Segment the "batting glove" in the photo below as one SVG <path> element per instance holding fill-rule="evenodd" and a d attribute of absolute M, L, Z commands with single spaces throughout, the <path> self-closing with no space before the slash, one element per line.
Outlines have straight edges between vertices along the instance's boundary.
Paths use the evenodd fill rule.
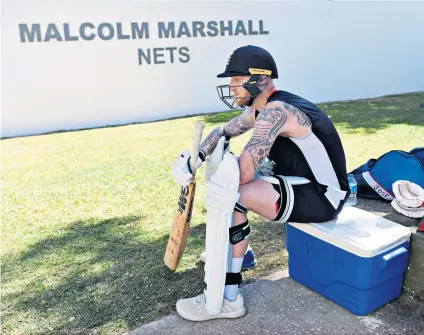
<path fill-rule="evenodd" d="M 192 183 L 193 179 L 193 175 L 190 166 L 190 162 L 191 154 L 189 150 L 185 150 L 177 159 L 173 167 L 172 175 L 176 183 L 182 186 L 187 186 Z M 202 161 L 199 156 L 196 163 L 196 169 L 202 165 Z"/>

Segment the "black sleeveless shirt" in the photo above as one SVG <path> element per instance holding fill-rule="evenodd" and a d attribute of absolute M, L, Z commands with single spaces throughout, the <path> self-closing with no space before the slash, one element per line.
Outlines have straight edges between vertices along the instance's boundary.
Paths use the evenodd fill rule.
<path fill-rule="evenodd" d="M 344 199 L 349 189 L 347 177 L 346 162 L 344 150 L 338 133 L 329 117 L 318 107 L 312 103 L 301 97 L 285 91 L 277 91 L 269 97 L 267 102 L 277 101 L 281 101 L 294 106 L 308 115 L 312 123 L 311 131 L 308 135 L 298 138 L 292 138 L 280 136 L 277 137 L 269 153 L 268 158 L 276 163 L 273 170 L 275 174 L 287 176 L 301 176 L 307 178 L 316 184 L 326 196 L 335 209 L 339 206 L 339 202 Z"/>

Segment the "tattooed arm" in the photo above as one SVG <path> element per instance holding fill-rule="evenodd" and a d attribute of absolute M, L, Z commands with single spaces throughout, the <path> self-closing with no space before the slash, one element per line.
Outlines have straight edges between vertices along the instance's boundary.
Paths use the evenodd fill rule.
<path fill-rule="evenodd" d="M 206 138 L 201 145 L 200 148 L 203 152 L 205 157 L 212 153 L 216 146 L 220 138 L 225 135 L 231 137 L 235 137 L 240 135 L 253 128 L 255 123 L 255 109 L 251 108 L 246 108 L 243 113 L 229 121 L 228 123 L 223 126 L 219 126 L 214 129 Z"/>
<path fill-rule="evenodd" d="M 279 101 L 269 102 L 257 117 L 252 136 L 246 145 L 239 159 L 240 169 L 240 185 L 253 180 L 255 173 L 261 165 L 266 156 L 268 155 L 277 136 L 283 132 L 303 132 L 311 127 L 311 122 L 308 116 L 303 112 L 297 108 L 284 102 Z"/>

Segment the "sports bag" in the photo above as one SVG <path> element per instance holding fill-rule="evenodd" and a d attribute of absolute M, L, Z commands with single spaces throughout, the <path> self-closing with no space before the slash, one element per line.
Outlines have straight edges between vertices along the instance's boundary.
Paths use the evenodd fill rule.
<path fill-rule="evenodd" d="M 424 188 L 424 147 L 417 147 L 408 152 L 400 150 L 393 150 L 386 153 L 377 159 L 369 159 L 366 163 L 350 172 L 354 177 L 358 185 L 357 192 L 358 197 L 373 199 L 381 199 L 389 201 L 393 200 L 395 196 L 392 189 L 393 183 L 399 180 L 406 180 L 415 183 Z"/>

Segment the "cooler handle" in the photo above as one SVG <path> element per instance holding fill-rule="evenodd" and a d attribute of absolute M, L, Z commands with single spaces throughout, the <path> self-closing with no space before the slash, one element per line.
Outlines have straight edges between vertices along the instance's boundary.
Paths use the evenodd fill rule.
<path fill-rule="evenodd" d="M 384 262 L 383 263 L 383 268 L 386 268 L 389 262 L 402 256 L 408 253 L 407 249 L 403 246 L 389 253 L 384 256 L 383 257 Z"/>

